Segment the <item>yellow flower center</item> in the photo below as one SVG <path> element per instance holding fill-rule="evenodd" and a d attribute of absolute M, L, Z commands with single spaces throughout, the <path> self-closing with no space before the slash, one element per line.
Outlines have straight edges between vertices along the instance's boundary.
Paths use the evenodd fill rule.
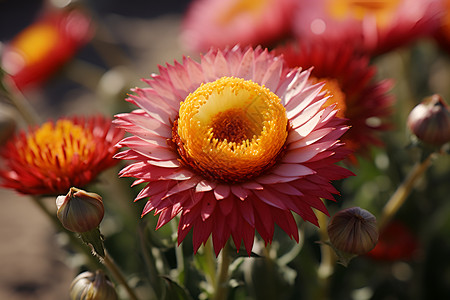
<path fill-rule="evenodd" d="M 387 25 L 392 19 L 395 12 L 401 0 L 328 0 L 329 4 L 327 6 L 329 10 L 330 15 L 337 19 L 343 19 L 349 15 L 358 20 L 362 20 L 368 16 L 374 16 L 377 22 L 378 26 L 383 27 Z"/>
<path fill-rule="evenodd" d="M 346 99 L 346 95 L 342 90 L 339 84 L 338 80 L 331 78 L 321 78 L 319 79 L 312 77 L 312 82 L 314 83 L 321 82 L 325 82 L 323 89 L 326 93 L 326 96 L 330 96 L 323 106 L 324 107 L 334 104 L 336 104 L 336 109 L 338 109 L 337 116 L 345 119 L 346 108 L 347 110 Z"/>
<path fill-rule="evenodd" d="M 19 35 L 17 39 L 14 41 L 14 45 L 22 54 L 26 64 L 31 64 L 36 62 L 40 60 L 53 48 L 56 43 L 58 39 L 58 33 L 57 28 L 48 24 L 37 24 L 27 29 Z"/>
<path fill-rule="evenodd" d="M 212 82 L 202 84 L 196 91 L 192 93 L 181 103 L 178 120 L 174 123 L 173 138 L 182 161 L 207 178 L 211 180 L 227 182 L 241 182 L 260 174 L 272 166 L 283 151 L 287 135 L 288 120 L 286 115 L 286 111 L 279 98 L 270 90 L 251 81 L 232 77 L 224 77 Z"/>
<path fill-rule="evenodd" d="M 228 24 L 240 16 L 245 14 L 250 15 L 257 21 L 261 17 L 265 7 L 273 0 L 237 0 L 226 10 L 222 13 L 218 19 L 218 23 L 222 25 Z"/>
<path fill-rule="evenodd" d="M 92 133 L 81 126 L 75 124 L 69 120 L 58 120 L 55 125 L 51 122 L 45 123 L 35 132 L 27 137 L 27 145 L 18 149 L 24 149 L 21 155 L 26 162 L 39 168 L 44 171 L 54 172 L 57 174 L 67 174 L 73 163 L 87 161 L 88 158 L 92 158 L 92 154 L 95 149 L 94 139 Z"/>

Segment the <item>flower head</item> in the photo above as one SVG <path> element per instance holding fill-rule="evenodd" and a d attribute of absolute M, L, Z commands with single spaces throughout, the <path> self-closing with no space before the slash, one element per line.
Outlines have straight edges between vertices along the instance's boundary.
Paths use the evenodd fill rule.
<path fill-rule="evenodd" d="M 80 11 L 76 10 L 69 11 L 63 10 L 58 10 L 45 13 L 42 17 L 21 32 L 10 42 L 5 47 L 1 60 L 1 64 L 5 71 L 9 73 L 14 83 L 20 90 L 32 84 L 38 84 L 47 79 L 65 63 L 72 58 L 79 48 L 89 41 L 93 32 L 90 23 L 90 18 Z"/>
<path fill-rule="evenodd" d="M 95 273 L 87 271 L 79 274 L 72 282 L 70 288 L 70 300 L 80 300 L 84 299 L 97 300 L 115 300 L 119 299 L 119 298 L 112 282 L 108 278 L 102 270 L 97 270 Z"/>
<path fill-rule="evenodd" d="M 369 65 L 369 57 L 355 53 L 354 47 L 344 43 L 328 43 L 323 41 L 310 45 L 301 43 L 293 44 L 277 49 L 277 52 L 283 54 L 288 66 L 292 67 L 311 68 L 312 80 L 316 82 L 325 81 L 324 89 L 331 95 L 329 102 L 336 103 L 339 110 L 338 115 L 346 119 L 351 127 L 342 138 L 348 148 L 353 150 L 355 154 L 366 154 L 371 145 L 382 145 L 377 133 L 390 127 L 385 122 L 391 112 L 391 108 L 394 98 L 387 94 L 392 85 L 392 80 L 375 81 L 376 67 Z M 328 50 L 333 46 L 333 51 Z"/>
<path fill-rule="evenodd" d="M 419 104 L 413 108 L 408 117 L 407 124 L 410 129 L 415 136 L 424 142 L 434 145 L 439 146 L 444 144 L 450 142 L 450 109 L 446 102 L 437 94 L 436 94 L 426 98 Z"/>
<path fill-rule="evenodd" d="M 72 187 L 71 187 L 67 195 L 58 196 L 56 200 L 57 210 L 57 217 L 65 228 L 73 232 L 82 233 L 87 232 L 98 227 L 104 216 L 104 208 L 102 198 L 99 194 L 91 193 Z"/>
<path fill-rule="evenodd" d="M 403 46 L 423 36 L 431 34 L 437 27 L 440 13 L 440 6 L 439 1 L 433 0 L 418 1 L 414 0 L 391 0 L 371 1 L 349 0 L 319 0 L 317 1 L 300 1 L 295 18 L 294 30 L 301 39 L 313 40 L 320 39 L 349 42 L 362 52 L 374 55 L 381 54 L 398 47 Z"/>
<path fill-rule="evenodd" d="M 159 217 L 157 228 L 161 227 L 177 215 L 181 214 L 178 229 L 179 244 L 192 228 L 194 251 L 211 236 L 216 253 L 220 252 L 230 236 L 239 250 L 242 240 L 249 254 L 252 248 L 256 230 L 267 244 L 272 241 L 275 223 L 298 242 L 298 228 L 291 212 L 299 214 L 304 220 L 317 224 L 317 219 L 311 207 L 327 213 L 326 207 L 320 198 L 332 199 L 336 191 L 329 182 L 352 175 L 349 171 L 333 164 L 345 158 L 348 152 L 337 139 L 348 129 L 337 116 L 333 106 L 323 107 L 328 98 L 321 95 L 322 84 L 312 84 L 308 81 L 309 71 L 285 69 L 283 60 L 271 54 L 266 50 L 236 47 L 232 49 L 208 51 L 198 63 L 186 57 L 182 62 L 160 68 L 160 73 L 145 81 L 150 87 L 136 88 L 128 100 L 140 108 L 132 112 L 117 115 L 115 123 L 134 135 L 123 140 L 118 144 L 130 148 L 117 154 L 117 158 L 136 160 L 120 172 L 121 176 L 138 178 L 135 183 L 147 183 L 135 200 L 149 198 L 141 215 L 154 211 Z"/>
<path fill-rule="evenodd" d="M 73 186 L 83 187 L 94 180 L 100 172 L 116 164 L 117 160 L 113 159 L 113 155 L 118 151 L 116 144 L 123 136 L 123 130 L 112 127 L 111 120 L 99 116 L 97 117 L 80 117 L 64 118 L 54 122 L 50 121 L 37 128 L 31 129 L 28 133 L 22 132 L 18 134 L 6 144 L 1 153 L 4 163 L 0 170 L 0 179 L 1 186 L 14 189 L 23 194 L 58 194 L 65 193 Z"/>
<path fill-rule="evenodd" d="M 182 29 L 182 34 L 183 44 L 192 50 L 201 51 L 207 50 L 211 47 L 216 47 L 220 48 L 237 44 L 246 45 L 258 45 L 263 44 L 268 45 L 281 39 L 289 33 L 291 29 L 292 15 L 297 2 L 294 0 L 233 0 L 229 1 L 213 0 L 197 0 L 192 3 L 184 19 Z"/>
<path fill-rule="evenodd" d="M 327 228 L 331 244 L 336 249 L 348 253 L 360 255 L 368 252 L 374 248 L 378 240 L 378 231 L 375 217 L 369 211 L 356 207 L 352 207 L 340 211 L 333 216 Z"/>

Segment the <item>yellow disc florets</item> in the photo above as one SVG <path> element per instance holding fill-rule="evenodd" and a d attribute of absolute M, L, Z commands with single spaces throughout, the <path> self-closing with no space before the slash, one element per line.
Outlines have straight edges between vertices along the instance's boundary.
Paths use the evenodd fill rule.
<path fill-rule="evenodd" d="M 55 123 L 47 122 L 27 138 L 27 145 L 23 148 L 22 158 L 31 165 L 35 165 L 42 170 L 46 170 L 50 172 L 63 173 L 70 167 L 72 163 L 79 161 L 84 161 L 91 157 L 95 149 L 94 139 L 91 132 L 76 124 L 69 120 L 60 120 Z"/>
<path fill-rule="evenodd" d="M 189 165 L 195 170 L 211 180 L 229 182 L 241 182 L 260 174 L 274 164 L 282 151 L 286 140 L 288 122 L 286 111 L 279 98 L 267 88 L 251 81 L 232 77 L 224 77 L 212 82 L 202 84 L 196 91 L 192 93 L 181 103 L 178 120 L 174 123 L 173 138 L 183 162 Z"/>

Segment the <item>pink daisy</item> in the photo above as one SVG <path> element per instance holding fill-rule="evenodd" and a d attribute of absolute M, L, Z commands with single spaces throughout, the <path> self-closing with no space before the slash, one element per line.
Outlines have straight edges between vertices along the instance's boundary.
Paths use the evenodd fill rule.
<path fill-rule="evenodd" d="M 349 0 L 319 0 L 317 1 L 300 1 L 295 19 L 294 30 L 299 37 L 303 39 L 313 40 L 317 39 L 338 40 L 348 42 L 354 45 L 361 51 L 374 55 L 385 53 L 393 49 L 407 44 L 419 38 L 432 33 L 438 25 L 438 17 L 441 13 L 440 0 L 394 0 L 371 1 Z"/>
<path fill-rule="evenodd" d="M 134 184 L 147 183 L 135 200 L 148 198 L 142 216 L 152 211 L 159 216 L 157 229 L 179 214 L 178 239 L 180 244 L 192 228 L 194 252 L 211 236 L 217 255 L 231 236 L 238 250 L 242 242 L 250 255 L 256 230 L 267 244 L 273 240 L 275 223 L 298 242 L 298 230 L 292 212 L 297 213 L 305 220 L 318 225 L 313 208 L 328 213 L 321 198 L 332 199 L 338 192 L 331 184 L 332 180 L 342 179 L 353 174 L 335 163 L 345 158 L 348 152 L 337 139 L 348 129 L 332 106 L 322 108 L 327 99 L 321 92 L 323 84 L 309 84 L 310 72 L 285 68 L 284 61 L 265 50 L 235 47 L 230 50 L 211 50 L 201 57 L 200 64 L 188 58 L 159 69 L 160 74 L 144 80 L 150 87 L 134 89 L 135 94 L 126 99 L 140 108 L 133 111 L 117 115 L 114 123 L 133 135 L 120 141 L 119 145 L 130 148 L 119 153 L 114 157 L 135 161 L 120 172 L 120 176 L 137 178 Z"/>
<path fill-rule="evenodd" d="M 189 49 L 196 51 L 203 51 L 207 50 L 211 47 L 221 48 L 238 44 L 245 45 L 269 45 L 281 39 L 290 33 L 293 13 L 297 2 L 296 0 L 264 0 L 260 1 L 246 0 L 233 0 L 229 1 L 215 0 L 197 0 L 192 3 L 183 21 L 182 28 L 182 40 L 184 45 Z"/>

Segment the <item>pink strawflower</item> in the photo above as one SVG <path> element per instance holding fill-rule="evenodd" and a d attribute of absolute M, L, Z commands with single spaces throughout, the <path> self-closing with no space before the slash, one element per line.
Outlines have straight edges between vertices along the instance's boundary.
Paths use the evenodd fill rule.
<path fill-rule="evenodd" d="M 386 79 L 380 81 L 374 80 L 377 70 L 374 65 L 369 65 L 369 56 L 356 53 L 352 45 L 345 43 L 331 43 L 322 41 L 310 45 L 299 42 L 290 44 L 276 49 L 277 53 L 283 54 L 288 66 L 307 69 L 312 67 L 311 78 L 314 82 L 322 81 L 326 83 L 324 88 L 333 96 L 329 99 L 329 103 L 336 103 L 339 110 L 338 116 L 346 118 L 350 128 L 342 137 L 346 147 L 352 149 L 355 154 L 366 155 L 371 146 L 381 146 L 382 142 L 377 135 L 390 127 L 388 118 L 391 114 L 394 98 L 388 93 L 393 84 L 392 80 Z M 351 159 L 356 162 L 355 158 L 352 154 Z"/>
<path fill-rule="evenodd" d="M 126 99 L 140 108 L 133 111 L 117 115 L 116 124 L 133 135 L 120 141 L 119 145 L 130 149 L 118 153 L 115 157 L 135 161 L 120 172 L 120 176 L 137 178 L 134 184 L 147 183 L 135 200 L 148 198 L 142 216 L 152 211 L 159 216 L 157 229 L 179 214 L 178 239 L 180 244 L 192 228 L 194 252 L 211 236 L 217 255 L 231 236 L 238 250 L 242 240 L 249 255 L 252 249 L 256 230 L 267 244 L 273 240 L 275 223 L 298 242 L 298 230 L 292 212 L 299 214 L 303 219 L 317 225 L 317 219 L 312 208 L 328 213 L 321 198 L 330 199 L 338 192 L 330 182 L 353 174 L 335 163 L 345 158 L 348 152 L 337 139 L 348 129 L 337 116 L 333 106 L 322 108 L 327 99 L 321 92 L 322 84 L 309 84 L 310 71 L 285 68 L 283 60 L 260 48 L 234 48 L 225 50 L 211 50 L 201 57 L 200 64 L 184 56 L 182 63 L 160 67 L 160 74 L 144 80 L 150 87 L 134 89 L 135 94 Z"/>
<path fill-rule="evenodd" d="M 250 45 L 269 45 L 282 39 L 291 32 L 291 26 L 294 9 L 297 4 L 297 0 L 263 0 L 259 1 L 247 0 L 233 0 L 229 1 L 215 0 L 195 0 L 190 6 L 184 18 L 182 26 L 182 42 L 188 49 L 196 51 L 205 51 L 212 47 L 221 48 L 238 44 L 245 46 Z"/>
<path fill-rule="evenodd" d="M 323 0 L 311 1 L 301 0 L 295 18 L 294 31 L 302 40 L 309 39 L 312 43 L 317 39 L 344 41 L 352 44 L 361 51 L 373 55 L 377 55 L 408 44 L 419 38 L 430 34 L 437 28 L 441 7 L 439 0 L 395 0 L 373 1 L 345 0 Z"/>

